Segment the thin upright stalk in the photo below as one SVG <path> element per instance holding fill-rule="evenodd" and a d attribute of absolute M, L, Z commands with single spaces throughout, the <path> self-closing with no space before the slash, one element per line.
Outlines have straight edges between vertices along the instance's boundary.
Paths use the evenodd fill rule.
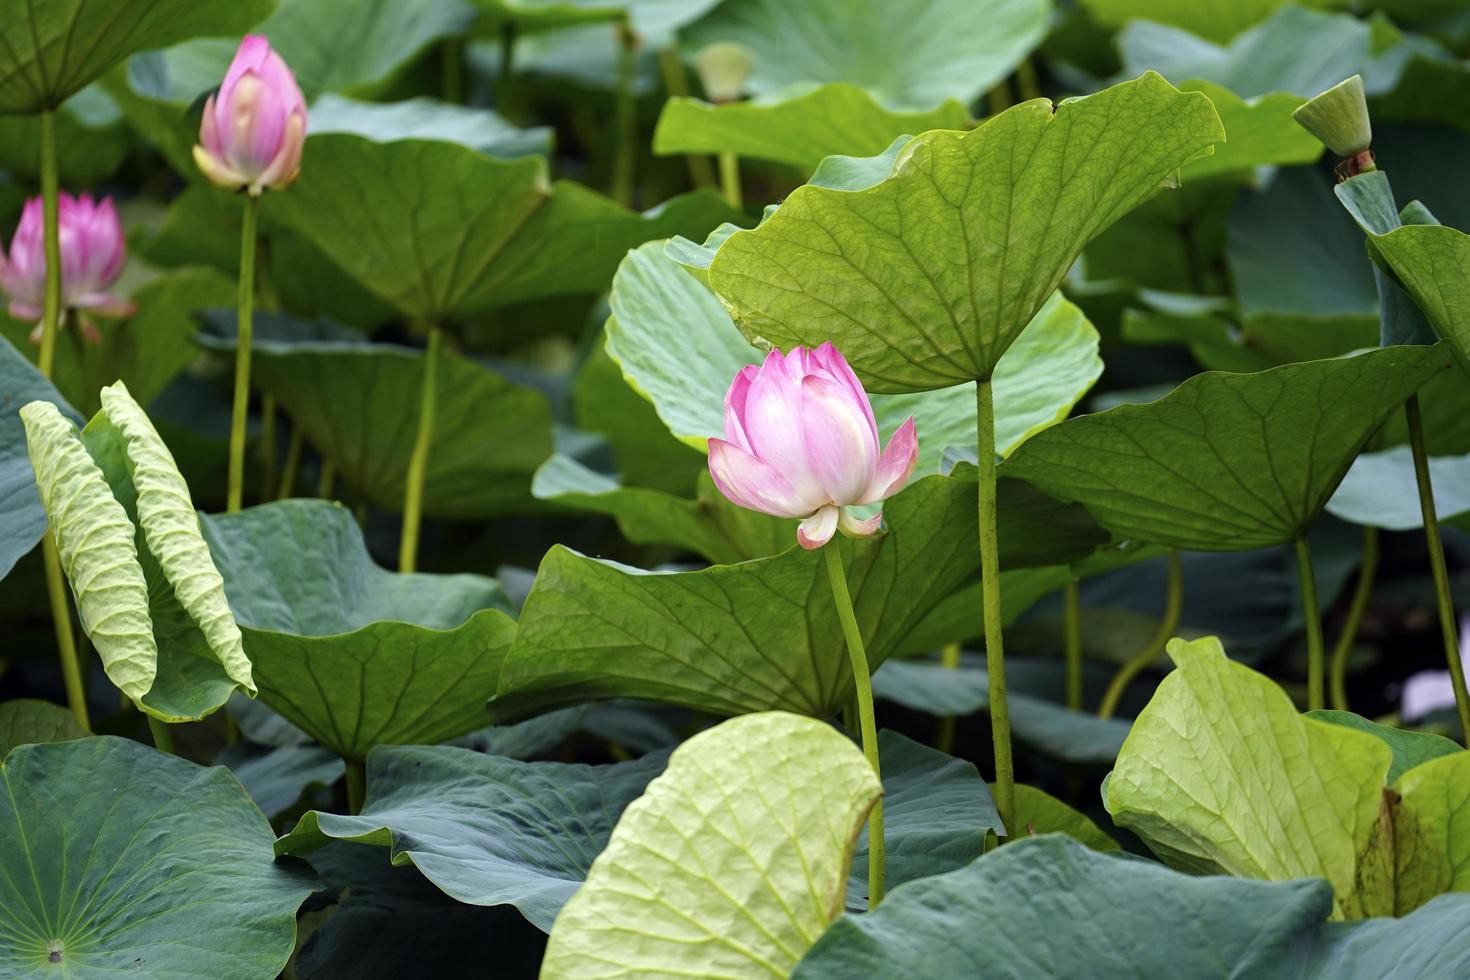
<path fill-rule="evenodd" d="M 1309 545 L 1304 532 L 1295 542 L 1304 617 L 1306 624 L 1308 651 L 1308 710 L 1322 710 L 1325 706 L 1324 661 L 1324 644 L 1316 586 Z"/>
<path fill-rule="evenodd" d="M 169 724 L 147 714 L 147 721 L 155 747 L 159 751 L 171 755 L 176 754 L 172 735 Z"/>
<path fill-rule="evenodd" d="M 1022 100 L 1032 100 L 1042 96 L 1036 70 L 1030 58 L 1023 60 L 1017 67 L 1015 74 L 1018 89 Z"/>
<path fill-rule="evenodd" d="M 444 101 L 455 105 L 464 101 L 463 67 L 463 39 L 456 37 L 445 40 L 441 46 L 442 67 L 441 78 L 441 96 Z"/>
<path fill-rule="evenodd" d="M 317 498 L 332 499 L 335 485 L 335 467 L 331 460 L 325 458 L 321 461 L 316 492 Z"/>
<path fill-rule="evenodd" d="M 239 275 L 236 365 L 229 448 L 227 512 L 237 512 L 242 508 L 246 427 L 249 397 L 253 327 L 254 273 L 256 249 L 256 215 L 259 198 L 247 193 L 243 212 Z"/>
<path fill-rule="evenodd" d="M 1080 620 L 1080 590 L 1078 580 L 1074 578 L 1068 581 L 1064 589 L 1064 650 L 1066 673 L 1065 695 L 1067 707 L 1075 711 L 1081 711 L 1083 704 L 1083 655 Z"/>
<path fill-rule="evenodd" d="M 952 715 L 946 715 L 939 719 L 935 745 L 938 750 L 947 754 L 953 754 L 956 730 L 956 718 Z M 951 643 L 944 646 L 941 652 L 941 664 L 944 669 L 955 670 L 960 666 L 962 649 L 960 643 Z"/>
<path fill-rule="evenodd" d="M 637 44 L 637 36 L 627 24 L 618 27 L 618 73 L 615 109 L 616 141 L 612 182 L 612 197 L 621 204 L 632 207 L 634 199 L 634 171 L 637 147 L 636 138 L 636 102 L 634 90 Z"/>
<path fill-rule="evenodd" d="M 276 400 L 272 394 L 266 394 L 261 397 L 260 413 L 261 417 L 259 455 L 261 470 L 261 479 L 259 491 L 259 502 L 271 501 L 276 482 L 277 416 Z"/>
<path fill-rule="evenodd" d="M 293 496 L 304 446 L 304 435 L 299 425 L 293 425 L 280 482 L 276 495 L 276 499 L 286 499 Z"/>
<path fill-rule="evenodd" d="M 422 510 L 423 489 L 433 435 L 439 354 L 442 341 L 442 330 L 437 325 L 428 328 L 428 335 L 417 432 L 407 474 L 403 513 L 403 524 L 399 557 L 399 572 L 411 572 L 415 570 Z"/>
<path fill-rule="evenodd" d="M 1365 525 L 1363 537 L 1363 551 L 1357 582 L 1343 627 L 1333 651 L 1330 669 L 1330 690 L 1333 709 L 1344 711 L 1350 710 L 1346 687 L 1346 667 L 1349 653 L 1358 633 L 1365 610 L 1375 582 L 1379 553 L 1379 528 Z"/>
<path fill-rule="evenodd" d="M 1420 411 L 1417 395 L 1411 395 L 1405 405 L 1411 446 L 1427 545 L 1429 550 L 1443 643 L 1464 740 L 1470 745 L 1470 694 L 1467 690 L 1445 558 L 1434 499 Z"/>
<path fill-rule="evenodd" d="M 738 157 L 735 153 L 726 151 L 719 154 L 720 189 L 728 204 L 733 208 L 739 209 L 743 207 L 743 195 L 742 191 Z"/>
<path fill-rule="evenodd" d="M 987 93 L 987 107 L 990 115 L 995 115 L 1007 109 L 1013 104 L 1011 91 L 1008 79 L 1002 79 Z"/>
<path fill-rule="evenodd" d="M 997 809 L 1008 835 L 1015 836 L 1014 776 L 1003 647 L 996 494 L 996 466 L 993 391 L 991 380 L 987 378 L 977 383 L 978 498 L 979 553 L 981 561 L 982 599 L 992 737 L 994 746 L 996 798 Z"/>
<path fill-rule="evenodd" d="M 691 93 L 685 67 L 679 56 L 677 44 L 671 43 L 660 49 L 659 56 L 660 67 L 667 94 L 671 97 L 688 97 Z M 714 171 L 707 156 L 697 154 L 687 154 L 686 161 L 690 178 L 695 187 L 702 188 L 713 187 L 715 183 Z"/>
<path fill-rule="evenodd" d="M 44 226 L 43 230 L 46 276 L 41 343 L 38 360 L 40 372 L 49 379 L 53 372 L 56 346 L 62 311 L 62 270 L 59 235 L 59 183 L 54 110 L 41 112 L 40 162 Z M 48 528 L 42 540 L 43 561 L 49 602 L 65 689 L 72 714 L 84 731 L 91 731 L 67 589 L 61 568 L 54 531 Z"/>
<path fill-rule="evenodd" d="M 345 760 L 345 771 L 348 808 L 349 813 L 355 815 L 361 812 L 365 798 L 365 766 L 363 762 L 350 760 Z"/>
<path fill-rule="evenodd" d="M 846 639 L 855 686 L 863 751 L 876 776 L 881 780 L 871 676 L 862 637 L 855 616 L 846 580 L 846 575 L 837 541 L 832 541 L 823 549 L 837 613 Z M 880 796 L 869 813 L 869 909 L 876 908 L 883 898 L 885 872 L 883 806 Z"/>
<path fill-rule="evenodd" d="M 1182 605 L 1182 567 L 1178 550 L 1170 549 L 1168 556 L 1168 575 L 1165 611 L 1159 627 L 1145 648 L 1124 664 L 1115 675 L 1106 691 L 1098 712 L 1099 718 L 1106 719 L 1112 717 L 1129 683 L 1142 671 L 1155 662 L 1178 627 Z"/>

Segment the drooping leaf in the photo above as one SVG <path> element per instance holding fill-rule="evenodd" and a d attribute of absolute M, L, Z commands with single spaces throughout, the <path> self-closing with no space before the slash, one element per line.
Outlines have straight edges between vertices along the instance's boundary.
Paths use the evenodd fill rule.
<path fill-rule="evenodd" d="M 375 750 L 368 759 L 367 803 L 358 817 L 311 811 L 277 845 L 278 854 L 305 854 L 335 839 L 390 847 L 393 864 L 413 864 L 440 889 L 460 902 L 485 906 L 512 904 L 537 927 L 548 932 L 557 914 L 585 878 L 594 860 L 606 845 L 620 813 L 664 767 L 668 754 L 660 752 L 635 761 L 601 766 L 547 762 L 522 762 L 451 747 L 393 746 Z"/>
<path fill-rule="evenodd" d="M 335 465 L 341 478 L 375 507 L 395 513 L 402 509 L 408 469 L 417 433 L 425 355 L 424 350 L 344 338 L 340 329 L 324 339 L 313 339 L 298 321 L 258 317 L 252 359 L 254 380 L 277 399 L 310 444 Z M 457 352 L 440 352 L 433 432 L 424 484 L 423 513 L 449 519 L 491 516 L 526 504 L 532 473 L 552 452 L 550 409 L 543 394 L 513 382 Z M 233 349 L 232 314 L 212 318 L 199 342 L 221 349 Z"/>
<path fill-rule="evenodd" d="M 639 976 L 785 976 L 842 910 L 849 863 L 862 822 L 882 791 L 876 776 L 855 745 L 823 723 L 782 712 L 746 715 L 696 735 L 674 751 L 666 770 L 625 812 L 582 887 L 563 908 L 552 929 L 542 972 L 568 980 L 606 976 L 610 971 Z"/>
<path fill-rule="evenodd" d="M 829 155 L 865 157 L 881 153 L 897 136 L 939 129 L 959 130 L 970 128 L 969 115 L 962 104 L 951 99 L 928 111 L 904 112 L 886 109 L 865 90 L 853 84 L 834 82 L 785 98 L 769 98 L 716 105 L 688 97 L 670 98 L 663 106 L 653 138 L 653 151 L 660 155 L 730 152 L 742 157 L 785 163 L 810 173 Z"/>
<path fill-rule="evenodd" d="M 323 501 L 291 500 L 251 508 L 237 514 L 204 516 L 202 528 L 224 577 L 226 592 L 240 624 L 262 698 L 288 720 L 345 758 L 362 759 L 375 744 L 437 743 L 485 726 L 484 702 L 494 691 L 501 662 L 515 629 L 504 594 L 496 581 L 473 575 L 394 574 L 374 565 L 349 510 Z"/>
<path fill-rule="evenodd" d="M 723 395 L 740 369 L 763 358 L 763 352 L 746 341 L 712 293 L 651 242 L 629 253 L 614 279 L 606 347 L 631 384 L 651 400 L 657 413 L 676 437 L 703 451 L 708 437 L 724 435 Z M 1056 294 L 1050 298 L 997 367 L 995 374 L 996 443 L 1000 453 L 1008 453 L 1028 436 L 1065 417 L 1101 374 L 1097 333 L 1078 308 Z M 916 474 L 937 472 L 944 449 L 976 445 L 974 385 L 959 385 L 945 391 L 873 397 L 881 438 L 885 440 L 911 415 L 915 417 L 920 449 Z"/>
<path fill-rule="evenodd" d="M 1441 337 L 1449 341 L 1462 368 L 1470 372 L 1470 283 L 1465 282 L 1470 270 L 1470 236 L 1456 229 L 1438 225 L 1407 225 L 1371 240 L 1374 247 Z"/>
<path fill-rule="evenodd" d="M 812 83 L 846 82 L 866 89 L 893 109 L 927 110 L 950 98 L 967 105 L 1008 74 L 1041 42 L 1046 30 L 1050 6 L 1042 0 L 945 0 L 912 8 L 872 0 L 811 0 L 796 10 L 778 0 L 725 0 L 708 15 L 679 32 L 685 51 L 695 52 L 716 41 L 734 41 L 752 50 L 756 61 L 744 88 L 754 95 L 769 95 Z"/>
<path fill-rule="evenodd" d="M 1120 27 L 1133 20 L 1148 21 L 1180 28 L 1200 37 L 1219 43 L 1227 42 L 1244 30 L 1265 19 L 1287 4 L 1290 0 L 1084 0 L 1084 6 L 1098 22 L 1107 27 Z M 1308 0 L 1303 6 L 1333 6 L 1335 0 Z"/>
<path fill-rule="evenodd" d="M 271 827 L 225 769 L 206 769 L 122 738 L 103 737 L 15 748 L 0 766 L 0 831 L 7 843 L 0 855 L 0 973 L 12 976 L 102 976 L 128 973 L 161 976 L 274 976 L 286 963 L 294 947 L 296 909 L 314 886 L 310 875 L 274 861 Z"/>
<path fill-rule="evenodd" d="M 199 34 L 239 35 L 272 11 L 273 0 L 121 0 L 103 5 L 82 0 L 52 0 L 46 3 L 27 3 L 9 8 L 0 29 L 0 113 L 35 113 L 58 106 L 135 51 L 165 47 Z"/>
<path fill-rule="evenodd" d="M 709 282 L 745 335 L 783 347 L 831 340 L 842 348 L 867 386 L 879 392 L 926 390 L 989 377 L 1007 349 L 1049 298 L 1087 242 L 1158 190 L 1181 166 L 1207 153 L 1224 135 L 1210 99 L 1198 93 L 1182 94 L 1152 74 L 1058 106 L 1038 99 L 1013 107 L 969 133 L 933 132 L 905 145 L 890 179 L 861 191 L 800 187 L 760 227 L 725 238 L 708 269 Z"/>
<path fill-rule="evenodd" d="M 9 340 L 0 335 L 0 580 L 9 573 L 14 564 L 37 545 L 47 528 L 46 512 L 37 491 L 37 483 L 27 451 L 26 429 L 19 409 L 35 400 L 57 405 L 57 415 L 78 423 L 83 419 L 65 400 L 50 381 L 45 378 Z"/>
<path fill-rule="evenodd" d="M 1393 530 L 1404 530 L 1423 527 L 1423 515 L 1419 502 L 1417 481 L 1410 447 L 1401 445 L 1388 450 L 1359 455 L 1326 506 L 1327 511 L 1337 518 L 1358 524 Z M 1429 462 L 1435 507 L 1440 520 L 1447 520 L 1470 510 L 1470 456 L 1430 457 Z M 1457 372 L 1453 377 L 1457 382 L 1461 380 Z"/>
<path fill-rule="evenodd" d="M 44 700 L 25 698 L 16 698 L 0 703 L 0 760 L 19 745 L 65 741 L 84 737 L 88 734 L 80 725 L 70 711 L 63 707 Z"/>
<path fill-rule="evenodd" d="M 1461 751 L 1461 746 L 1446 737 L 1426 732 L 1405 731 L 1378 724 L 1351 712 L 1334 710 L 1319 710 L 1306 713 L 1306 717 L 1362 731 L 1375 736 L 1387 744 L 1393 754 L 1391 765 L 1385 777 L 1387 784 L 1396 783 L 1400 776 L 1418 766 L 1443 756 Z"/>
<path fill-rule="evenodd" d="M 1288 542 L 1302 534 L 1324 507 L 1359 451 L 1392 411 L 1446 365 L 1448 353 L 1439 345 L 1432 347 L 1392 347 L 1341 358 L 1291 364 L 1254 374 L 1208 373 L 1191 378 L 1166 397 L 1145 405 L 1126 405 L 1055 426 L 1030 439 L 1002 466 L 1002 473 L 1026 480 L 1059 499 L 1081 502 L 1098 522 L 1118 536 L 1200 550 L 1241 550 Z"/>

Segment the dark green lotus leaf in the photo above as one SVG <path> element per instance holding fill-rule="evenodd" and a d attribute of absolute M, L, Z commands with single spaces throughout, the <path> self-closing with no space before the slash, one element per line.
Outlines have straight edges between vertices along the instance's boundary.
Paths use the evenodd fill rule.
<path fill-rule="evenodd" d="M 1132 309 L 1125 311 L 1121 324 L 1124 339 L 1137 345 L 1183 343 L 1205 370 L 1247 373 L 1261 371 L 1281 364 L 1334 357 L 1378 345 L 1379 318 L 1370 314 L 1321 315 L 1256 311 L 1248 314 L 1238 328 L 1219 315 Z"/>
<path fill-rule="evenodd" d="M 928 112 L 897 112 L 884 107 L 857 85 L 835 82 L 782 99 L 773 98 L 716 105 L 689 97 L 670 98 L 663 106 L 653 138 L 653 151 L 660 155 L 730 152 L 742 157 L 783 162 L 810 173 L 829 155 L 867 157 L 881 153 L 899 136 L 939 129 L 964 130 L 972 125 L 967 111 L 959 101 L 948 100 Z"/>
<path fill-rule="evenodd" d="M 425 359 L 424 350 L 344 338 L 344 332 L 283 317 L 258 317 L 253 352 L 253 380 L 276 399 L 311 445 L 336 466 L 340 478 L 375 507 L 394 513 L 402 509 L 408 469 L 416 438 Z M 456 352 L 440 353 L 433 433 L 423 491 L 423 514 L 450 519 L 481 518 L 526 506 L 532 474 L 552 452 L 550 408 L 545 397 Z M 224 350 L 234 349 L 232 314 L 212 317 L 199 342 Z"/>
<path fill-rule="evenodd" d="M 707 278 L 744 335 L 782 348 L 831 340 L 841 348 L 871 391 L 893 392 L 941 388 L 991 376 L 1003 355 L 1052 294 L 1088 241 L 1152 195 L 1184 165 L 1209 153 L 1224 136 L 1218 115 L 1206 95 L 1180 92 L 1150 72 L 1133 81 L 1054 106 L 1044 98 L 1016 105 L 968 133 L 938 131 L 915 138 L 902 149 L 890 178 L 863 190 L 847 191 L 809 185 L 797 190 L 755 230 L 733 233 L 718 247 Z"/>
<path fill-rule="evenodd" d="M 1063 422 L 1031 438 L 1002 467 L 1002 473 L 1029 481 L 1056 498 L 1082 503 L 1099 523 L 1118 536 L 1198 550 L 1244 550 L 1288 542 L 1300 536 L 1322 510 L 1358 453 L 1386 418 L 1431 377 L 1445 369 L 1450 355 L 1444 346 L 1383 348 L 1348 357 L 1291 364 L 1254 374 L 1209 373 L 1193 377 L 1160 401 L 1125 406 Z"/>
<path fill-rule="evenodd" d="M 306 794 L 332 785 L 343 777 L 345 766 L 342 758 L 328 748 L 316 745 L 282 746 L 263 752 L 255 752 L 245 745 L 237 743 L 227 746 L 216 760 L 216 764 L 228 767 L 243 786 L 246 792 L 267 817 L 274 819 L 298 804 Z"/>
<path fill-rule="evenodd" d="M 1372 243 L 1377 253 L 1423 312 L 1437 333 L 1450 342 L 1462 368 L 1470 372 L 1470 284 L 1464 279 L 1470 272 L 1470 235 L 1453 228 L 1437 225 L 1415 224 L 1401 227 L 1384 235 L 1372 237 Z"/>
<path fill-rule="evenodd" d="M 1012 843 L 960 870 L 897 888 L 874 913 L 844 916 L 824 934 L 791 975 L 798 980 L 968 976 L 983 968 L 984 975 L 1007 978 L 1056 977 L 1125 978 L 1162 976 L 1304 978 L 1311 980 L 1376 980 L 1385 976 L 1426 978 L 1459 975 L 1470 967 L 1470 897 L 1447 895 L 1403 918 L 1341 924 L 1327 922 L 1332 892 L 1322 881 L 1261 882 L 1180 874 L 1148 862 L 1098 853 L 1057 834 Z M 1136 914 L 1141 906 L 1151 910 L 1146 920 Z"/>
<path fill-rule="evenodd" d="M 814 83 L 844 82 L 865 88 L 884 104 L 896 109 L 928 110 L 951 98 L 967 105 L 1008 74 L 1041 42 L 1047 28 L 1050 6 L 1041 0 L 939 0 L 916 8 L 873 0 L 808 0 L 797 13 L 779 0 L 726 0 L 705 17 L 679 33 L 685 50 L 692 53 L 717 40 L 743 43 L 756 57 L 745 87 L 752 94 L 766 96 Z"/>
<path fill-rule="evenodd" d="M 71 712 L 64 707 L 44 700 L 25 698 L 17 698 L 0 703 L 0 761 L 15 747 L 26 744 L 64 741 L 85 737 L 88 733 L 80 726 Z"/>
<path fill-rule="evenodd" d="M 1405 530 L 1423 527 L 1423 514 L 1419 503 L 1417 479 L 1411 447 L 1400 445 L 1382 452 L 1362 454 L 1358 457 L 1326 506 L 1328 512 L 1341 520 L 1391 530 Z M 1429 465 L 1436 512 L 1440 520 L 1448 520 L 1470 511 L 1470 455 L 1429 457 Z M 1451 375 L 1456 382 L 1464 384 L 1457 372 Z"/>
<path fill-rule="evenodd" d="M 488 156 L 509 159 L 533 155 L 550 156 L 554 132 L 546 126 L 520 130 L 491 110 L 472 108 L 422 97 L 387 103 L 358 101 L 329 93 L 316 100 L 311 107 L 308 127 L 311 134 L 350 133 L 383 143 L 407 139 L 439 140 L 468 146 Z"/>
<path fill-rule="evenodd" d="M 502 659 L 515 629 L 504 593 L 494 580 L 472 575 L 395 574 L 373 564 L 354 519 L 344 507 L 322 501 L 290 500 L 251 508 L 236 514 L 202 516 L 203 529 L 224 579 L 263 700 L 291 722 L 345 758 L 362 760 L 374 745 L 441 742 L 485 726 L 484 701 L 494 692 Z"/>
<path fill-rule="evenodd" d="M 696 19 L 717 4 L 719 0 L 472 0 L 492 22 L 511 22 L 518 32 L 551 31 L 579 26 L 626 22 L 644 45 L 660 45 L 667 42 L 674 31 Z"/>
<path fill-rule="evenodd" d="M 271 827 L 226 769 L 201 767 L 126 739 L 104 737 L 16 748 L 0 766 L 0 835 L 7 843 L 0 851 L 0 974 L 7 976 L 276 976 L 294 949 L 296 909 L 313 887 L 312 877 L 274 859 Z"/>
<path fill-rule="evenodd" d="M 238 35 L 256 24 L 273 9 L 273 0 L 118 0 L 103 4 L 81 0 L 50 0 L 44 3 L 15 4 L 7 9 L 0 29 L 0 113 L 33 113 L 55 108 L 137 50 L 162 48 L 197 35 Z"/>
<path fill-rule="evenodd" d="M 1366 732 L 1384 741 L 1393 753 L 1392 761 L 1385 778 L 1387 785 L 1396 782 L 1400 776 L 1419 765 L 1461 750 L 1461 746 L 1446 737 L 1426 732 L 1406 731 L 1378 724 L 1351 712 L 1334 710 L 1307 711 L 1306 717 Z"/>
<path fill-rule="evenodd" d="M 460 901 L 475 905 L 515 905 L 528 920 L 547 932 L 562 905 L 580 885 L 593 861 L 606 845 L 620 813 L 664 767 L 668 754 L 661 752 L 634 761 L 602 766 L 513 760 L 451 747 L 393 746 L 373 751 L 367 763 L 367 802 L 358 817 L 311 811 L 277 845 L 278 854 L 305 854 L 335 839 L 390 847 L 394 864 L 413 864 L 442 891 Z"/>
<path fill-rule="evenodd" d="M 6 337 L 0 335 L 0 579 L 7 575 L 16 562 L 36 546 L 45 532 L 48 522 L 37 489 L 19 409 L 33 400 L 52 401 L 73 423 L 81 423 L 83 418 L 58 391 Z"/>
<path fill-rule="evenodd" d="M 92 186 L 109 177 L 122 165 L 129 148 L 127 128 L 114 102 L 94 83 L 70 97 L 56 114 L 57 168 L 62 185 L 72 188 Z M 34 180 L 39 178 L 41 125 L 39 116 L 0 115 L 0 169 Z"/>

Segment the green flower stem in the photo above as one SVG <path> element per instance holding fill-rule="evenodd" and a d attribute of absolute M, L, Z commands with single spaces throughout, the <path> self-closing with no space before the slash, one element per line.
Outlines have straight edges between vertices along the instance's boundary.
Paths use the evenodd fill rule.
<path fill-rule="evenodd" d="M 59 233 L 59 185 L 54 110 L 41 112 L 40 164 L 44 222 L 44 249 L 46 260 L 46 277 L 41 341 L 38 364 L 41 373 L 49 379 L 52 375 L 61 315 L 62 290 Z M 70 709 L 82 730 L 91 731 L 69 602 L 53 530 L 48 529 L 42 541 L 43 559 L 48 596 L 65 688 Z"/>
<path fill-rule="evenodd" d="M 323 458 L 321 461 L 316 492 L 316 496 L 325 499 L 332 499 L 335 483 L 335 467 L 331 460 Z"/>
<path fill-rule="evenodd" d="M 1014 835 L 1014 775 L 1004 661 L 996 495 L 996 466 L 993 391 L 989 378 L 977 382 L 978 497 L 979 552 L 981 561 L 983 614 L 990 710 L 995 763 L 996 804 L 1003 824 L 1009 834 Z"/>
<path fill-rule="evenodd" d="M 172 735 L 168 723 L 161 721 L 151 715 L 147 715 L 147 721 L 153 740 L 155 748 L 159 751 L 171 755 L 176 754 Z"/>
<path fill-rule="evenodd" d="M 871 677 L 862 636 L 857 623 L 846 581 L 846 575 L 838 543 L 834 540 L 823 548 L 837 613 L 843 629 L 849 653 L 858 707 L 863 751 L 875 774 L 881 778 Z M 883 804 L 880 797 L 869 814 L 869 909 L 876 908 L 883 898 L 885 865 L 884 848 Z"/>
<path fill-rule="evenodd" d="M 348 813 L 354 815 L 361 813 L 365 798 L 365 765 L 362 761 L 345 760 L 345 767 Z"/>
<path fill-rule="evenodd" d="M 1444 648 L 1464 740 L 1470 745 L 1470 694 L 1467 689 L 1459 647 L 1458 632 L 1432 487 L 1418 398 L 1413 394 L 1405 404 L 1409 433 L 1426 539 L 1429 551 Z"/>
<path fill-rule="evenodd" d="M 259 460 L 261 468 L 261 479 L 259 491 L 259 502 L 271 501 L 276 482 L 277 416 L 276 400 L 273 395 L 266 394 L 261 397 L 261 437 L 259 449 Z"/>
<path fill-rule="evenodd" d="M 464 97 L 463 68 L 464 50 L 463 38 L 453 37 L 442 42 L 440 50 L 442 62 L 441 85 L 441 96 L 444 101 L 453 104 L 463 103 Z"/>
<path fill-rule="evenodd" d="M 1083 705 L 1083 654 L 1080 621 L 1080 590 L 1078 580 L 1074 578 L 1068 581 L 1064 589 L 1064 649 L 1066 669 L 1066 704 L 1071 710 L 1080 711 Z"/>
<path fill-rule="evenodd" d="M 660 68 L 668 97 L 686 97 L 690 95 L 690 90 L 687 73 L 679 54 L 677 44 L 671 43 L 660 49 L 659 56 Z M 709 160 L 706 156 L 698 154 L 687 154 L 686 161 L 690 178 L 696 188 L 714 187 L 715 183 L 714 173 Z"/>
<path fill-rule="evenodd" d="M 279 487 L 275 496 L 279 499 L 287 499 L 292 496 L 294 492 L 304 446 L 304 435 L 299 425 L 293 425 Z"/>
<path fill-rule="evenodd" d="M 955 741 L 956 725 L 956 718 L 950 714 L 939 718 L 935 746 L 938 750 L 947 754 L 953 754 Z M 960 666 L 961 658 L 961 644 L 951 643 L 944 646 L 941 652 L 941 664 L 945 669 L 954 670 Z"/>
<path fill-rule="evenodd" d="M 1124 664 L 1115 675 L 1106 691 L 1097 715 L 1104 720 L 1112 717 L 1129 683 L 1142 671 L 1155 662 L 1178 627 L 1182 605 L 1182 567 L 1178 549 L 1170 549 L 1168 556 L 1168 579 L 1165 612 L 1158 629 L 1146 647 Z"/>
<path fill-rule="evenodd" d="M 1321 710 L 1325 707 L 1324 672 L 1324 644 L 1316 586 L 1309 545 L 1304 531 L 1295 543 L 1308 647 L 1308 710 Z"/>
<path fill-rule="evenodd" d="M 422 499 L 429 454 L 433 436 L 439 353 L 442 343 L 442 329 L 432 325 L 428 330 L 423 383 L 421 394 L 418 428 L 407 474 L 403 512 L 403 524 L 399 557 L 399 572 L 415 571 L 422 510 Z"/>
<path fill-rule="evenodd" d="M 1357 582 L 1344 625 L 1333 651 L 1330 669 L 1330 690 L 1333 709 L 1344 711 L 1350 710 L 1346 689 L 1346 667 L 1349 653 L 1358 633 L 1363 615 L 1374 585 L 1379 555 L 1379 528 L 1365 525 L 1363 537 L 1363 552 Z"/>
<path fill-rule="evenodd" d="M 743 208 L 743 199 L 738 156 L 732 152 L 721 152 L 719 156 L 720 189 L 728 204 L 733 208 L 739 209 Z"/>
<path fill-rule="evenodd" d="M 254 275 L 256 248 L 256 219 L 259 198 L 247 193 L 243 212 L 238 293 L 238 315 L 236 365 L 230 437 L 226 512 L 236 512 L 241 509 L 243 497 L 245 443 L 249 397 L 253 327 Z"/>
<path fill-rule="evenodd" d="M 637 148 L 636 133 L 636 98 L 633 90 L 635 79 L 638 38 L 629 25 L 621 24 L 618 30 L 618 73 L 615 109 L 616 142 L 612 182 L 612 197 L 625 206 L 632 207 L 634 200 L 634 172 Z"/>

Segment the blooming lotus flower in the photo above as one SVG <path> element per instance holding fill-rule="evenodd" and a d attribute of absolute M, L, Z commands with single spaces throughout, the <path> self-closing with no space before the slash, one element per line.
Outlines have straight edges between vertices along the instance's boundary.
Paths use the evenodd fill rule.
<path fill-rule="evenodd" d="M 306 103 L 291 71 L 263 36 L 252 35 L 244 37 L 217 93 L 207 100 L 201 121 L 200 144 L 194 147 L 194 161 L 214 184 L 233 189 L 245 188 L 256 197 L 266 189 L 279 189 L 290 184 L 298 177 L 306 127 Z"/>
<path fill-rule="evenodd" d="M 773 349 L 762 364 L 744 367 L 734 379 L 725 400 L 725 439 L 709 439 L 709 466 L 712 477 L 724 495 L 739 506 L 780 517 L 803 517 L 796 536 L 803 548 L 816 549 L 827 543 L 838 529 L 850 537 L 866 537 L 878 531 L 882 514 L 866 519 L 854 518 L 845 508 L 882 501 L 903 488 L 918 458 L 914 418 L 906 419 L 880 453 L 879 434 L 868 396 L 841 353 L 829 342 L 813 350 L 797 347 L 785 355 Z"/>
<path fill-rule="evenodd" d="M 58 215 L 63 309 L 92 311 L 113 317 L 130 314 L 132 305 L 106 292 L 119 273 L 126 258 L 125 242 L 114 204 L 109 197 L 96 204 L 87 193 L 75 198 L 62 191 L 58 201 Z M 9 314 L 19 320 L 41 320 L 44 311 L 46 276 L 43 200 L 38 196 L 27 201 L 7 255 L 0 255 L 0 288 L 9 296 Z M 89 339 L 96 340 L 96 327 L 84 316 L 81 327 Z M 39 342 L 39 326 L 31 338 Z"/>

